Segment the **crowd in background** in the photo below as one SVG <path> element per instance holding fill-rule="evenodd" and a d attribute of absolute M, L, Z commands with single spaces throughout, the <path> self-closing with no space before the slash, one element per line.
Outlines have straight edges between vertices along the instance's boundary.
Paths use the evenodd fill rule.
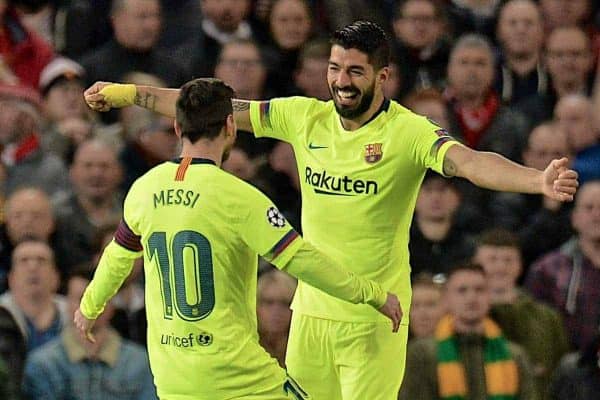
<path fill-rule="evenodd" d="M 176 87 L 195 77 L 216 76 L 232 86 L 241 99 L 263 99 L 300 94 L 327 101 L 330 96 L 326 80 L 329 52 L 328 33 L 360 18 L 376 21 L 388 32 L 393 44 L 391 75 L 384 88 L 386 96 L 434 120 L 460 141 L 476 149 L 493 151 L 533 168 L 544 169 L 552 159 L 568 156 L 582 184 L 573 204 L 562 204 L 539 195 L 489 192 L 462 181 L 427 173 L 419 195 L 410 235 L 413 297 L 407 367 L 399 399 L 482 398 L 499 389 L 521 399 L 593 399 L 600 391 L 600 62 L 600 4 L 591 0 L 0 0 L 0 179 L 2 183 L 0 239 L 0 399 L 155 399 L 146 353 L 142 261 L 97 324 L 96 344 L 87 344 L 74 333 L 71 318 L 105 244 L 109 242 L 121 216 L 123 196 L 133 181 L 157 164 L 177 156 L 178 145 L 171 120 L 135 106 L 98 115 L 85 106 L 82 94 L 87 86 L 98 80 Z M 223 168 L 267 193 L 295 227 L 301 230 L 298 172 L 290 145 L 242 134 Z M 258 282 L 257 314 L 261 343 L 283 366 L 295 281 L 264 264 Z M 464 331 L 448 342 L 448 319 L 480 321 L 486 334 Z M 441 343 L 449 344 L 457 359 L 439 359 Z M 463 371 L 462 380 L 447 374 L 458 364 Z M 489 350 L 500 336 L 511 345 Z"/>

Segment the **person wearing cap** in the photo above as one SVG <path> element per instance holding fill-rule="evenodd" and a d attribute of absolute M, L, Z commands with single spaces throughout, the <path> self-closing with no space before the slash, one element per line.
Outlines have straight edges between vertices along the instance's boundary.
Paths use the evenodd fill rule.
<path fill-rule="evenodd" d="M 2 144 L 1 159 L 6 168 L 5 195 L 9 195 L 18 188 L 24 186 L 31 186 L 38 187 L 53 197 L 58 197 L 68 189 L 68 178 L 67 171 L 62 160 L 51 154 L 47 154 L 42 147 L 41 143 L 43 120 L 41 112 L 41 100 L 36 91 L 27 87 L 0 85 L 0 144 Z"/>
<path fill-rule="evenodd" d="M 42 96 L 43 111 L 47 122 L 45 133 L 42 138 L 43 147 L 64 160 L 70 159 L 76 146 L 91 136 L 94 125 L 94 116 L 86 105 L 82 95 L 84 88 L 84 78 L 85 72 L 82 66 L 72 60 L 62 57 L 57 57 L 42 70 L 40 78 L 39 90 Z"/>

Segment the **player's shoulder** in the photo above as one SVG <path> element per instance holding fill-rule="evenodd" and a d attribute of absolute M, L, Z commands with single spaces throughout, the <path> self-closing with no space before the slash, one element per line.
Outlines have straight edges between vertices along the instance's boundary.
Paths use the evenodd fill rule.
<path fill-rule="evenodd" d="M 270 101 L 274 105 L 292 113 L 291 116 L 309 116 L 317 114 L 321 112 L 327 112 L 333 110 L 333 101 L 324 101 L 314 98 L 299 96 L 289 96 L 291 97 L 275 98 Z"/>
<path fill-rule="evenodd" d="M 416 127 L 426 128 L 433 127 L 440 127 L 437 123 L 431 119 L 416 113 L 404 106 L 393 100 L 391 100 L 388 112 L 390 122 L 401 125 L 409 129 Z"/>

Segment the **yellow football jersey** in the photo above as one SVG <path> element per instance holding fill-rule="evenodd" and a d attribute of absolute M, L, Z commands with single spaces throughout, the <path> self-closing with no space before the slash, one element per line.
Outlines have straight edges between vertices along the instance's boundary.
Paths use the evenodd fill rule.
<path fill-rule="evenodd" d="M 82 313 L 92 319 L 102 311 L 101 307 L 121 283 L 111 282 L 128 275 L 132 263 L 119 263 L 117 259 L 144 257 L 145 295 L 148 330 L 147 342 L 151 365 L 159 397 L 171 400 L 186 399 L 228 399 L 268 391 L 277 383 L 285 399 L 286 374 L 258 343 L 256 315 L 256 286 L 258 253 L 277 265 L 285 265 L 302 244 L 302 239 L 290 226 L 268 198 L 250 185 L 220 169 L 210 160 L 186 158 L 158 165 L 134 183 L 125 200 L 123 220 L 101 264 L 103 278 L 96 276 L 84 294 L 81 305 Z"/>
<path fill-rule="evenodd" d="M 399 295 L 403 308 L 407 311 L 411 295 L 408 245 L 409 231 L 418 192 L 427 167 L 443 174 L 443 157 L 450 146 L 457 143 L 439 126 L 392 101 L 386 100 L 377 114 L 365 125 L 353 132 L 344 129 L 332 101 L 325 102 L 303 97 L 291 97 L 251 103 L 250 114 L 254 132 L 257 137 L 271 137 L 288 142 L 293 146 L 300 176 L 302 199 L 302 224 L 304 239 L 348 269 L 358 275 L 381 283 L 384 289 Z M 300 282 L 292 306 L 295 312 L 316 317 L 349 322 L 384 321 L 383 317 L 370 307 L 343 302 L 307 284 Z M 404 312 L 404 323 L 408 323 L 408 312 Z"/>

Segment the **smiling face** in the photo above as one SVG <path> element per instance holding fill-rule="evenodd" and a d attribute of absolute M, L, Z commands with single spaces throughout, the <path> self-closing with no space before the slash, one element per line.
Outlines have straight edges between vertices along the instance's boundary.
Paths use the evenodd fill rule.
<path fill-rule="evenodd" d="M 327 75 L 327 79 L 331 96 L 334 101 L 337 112 L 342 118 L 354 119 L 359 117 L 369 110 L 377 93 L 382 97 L 382 83 L 387 79 L 389 72 L 387 66 L 378 71 L 374 70 L 373 65 L 369 63 L 368 55 L 356 49 L 346 49 L 338 45 L 332 45 Z"/>

